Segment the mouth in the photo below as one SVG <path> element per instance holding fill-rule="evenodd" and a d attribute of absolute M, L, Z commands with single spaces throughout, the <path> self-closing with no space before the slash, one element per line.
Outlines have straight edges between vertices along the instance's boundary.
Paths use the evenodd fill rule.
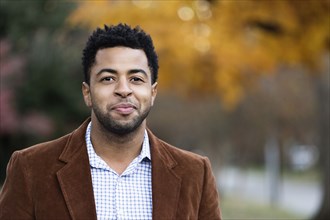
<path fill-rule="evenodd" d="M 111 107 L 111 111 L 112 110 L 119 114 L 124 115 L 128 115 L 132 113 L 137 109 L 135 105 L 131 103 L 118 103 Z"/>

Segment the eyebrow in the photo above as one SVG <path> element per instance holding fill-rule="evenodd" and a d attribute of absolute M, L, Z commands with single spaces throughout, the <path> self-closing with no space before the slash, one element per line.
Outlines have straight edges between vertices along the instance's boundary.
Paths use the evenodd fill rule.
<path fill-rule="evenodd" d="M 98 71 L 96 75 L 100 75 L 101 73 L 106 72 L 116 74 L 118 73 L 118 71 L 110 68 L 103 68 L 105 69 L 101 69 L 99 72 Z M 132 69 L 128 71 L 128 74 L 141 73 L 142 73 L 146 76 L 148 76 L 146 72 L 142 69 Z"/>

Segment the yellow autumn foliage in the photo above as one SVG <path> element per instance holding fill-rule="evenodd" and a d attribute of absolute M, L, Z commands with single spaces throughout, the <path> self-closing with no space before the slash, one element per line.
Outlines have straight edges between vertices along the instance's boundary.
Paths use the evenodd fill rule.
<path fill-rule="evenodd" d="M 175 90 L 184 95 L 209 94 L 221 96 L 222 101 L 229 109 L 234 108 L 244 96 L 244 92 L 263 74 L 274 74 L 279 65 L 304 65 L 316 71 L 321 58 L 329 48 L 330 35 L 329 26 L 329 16 L 330 0 L 277 1 L 269 0 L 258 1 L 254 0 L 238 0 L 208 1 L 204 0 L 190 1 L 140 1 L 136 0 L 124 1 L 109 0 L 107 1 L 77 1 L 77 7 L 66 20 L 73 28 L 78 25 L 92 30 L 105 24 L 127 23 L 133 26 L 139 25 L 147 32 L 151 34 L 160 59 L 160 72 L 161 88 Z"/>

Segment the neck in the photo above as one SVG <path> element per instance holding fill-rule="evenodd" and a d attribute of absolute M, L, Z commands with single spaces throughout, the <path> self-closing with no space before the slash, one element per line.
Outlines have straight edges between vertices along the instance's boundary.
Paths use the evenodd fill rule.
<path fill-rule="evenodd" d="M 138 156 L 141 151 L 142 145 L 144 138 L 144 133 L 146 128 L 146 124 L 145 120 L 135 131 L 125 135 L 120 135 L 112 133 L 107 130 L 99 123 L 92 118 L 91 136 L 91 140 L 95 151 L 97 155 L 101 157 L 107 164 L 119 174 L 121 174 L 135 157 Z"/>

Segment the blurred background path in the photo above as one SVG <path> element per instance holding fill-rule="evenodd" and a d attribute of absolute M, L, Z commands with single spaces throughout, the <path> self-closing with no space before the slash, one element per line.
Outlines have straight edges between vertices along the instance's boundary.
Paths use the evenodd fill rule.
<path fill-rule="evenodd" d="M 272 205 L 270 198 L 270 189 L 266 174 L 261 172 L 247 172 L 234 168 L 227 168 L 222 170 L 218 176 L 218 180 L 219 188 L 224 200 L 227 198 L 232 196 L 240 198 L 245 201 L 249 201 L 262 204 Z M 307 218 L 312 216 L 318 209 L 320 205 L 322 192 L 320 183 L 315 181 L 303 180 L 299 180 L 284 178 L 280 183 L 278 199 L 277 203 L 273 201 L 273 205 L 290 212 Z"/>

